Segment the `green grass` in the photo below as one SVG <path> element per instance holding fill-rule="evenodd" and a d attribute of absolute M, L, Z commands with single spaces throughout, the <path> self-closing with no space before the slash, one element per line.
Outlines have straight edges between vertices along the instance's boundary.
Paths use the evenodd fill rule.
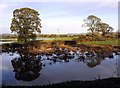
<path fill-rule="evenodd" d="M 90 41 L 82 42 L 76 41 L 79 43 L 77 44 L 81 44 L 94 45 L 114 45 L 118 46 L 119 45 L 120 47 L 120 37 L 119 39 L 115 39 L 102 41 Z M 77 37 L 54 37 L 56 38 L 43 37 L 43 42 L 47 42 L 58 41 L 73 40 L 79 38 Z M 14 40 L 12 39 L 5 39 L 1 40 L 6 42 L 11 40 L 17 42 L 14 38 Z M 37 41 L 39 41 L 39 38 L 37 38 Z M 45 39 L 44 40 L 44 38 L 45 38 Z M 48 39 L 47 40 L 47 38 L 48 38 Z"/>
<path fill-rule="evenodd" d="M 62 37 L 58 37 L 53 40 L 56 40 L 64 41 L 67 40 L 71 40 L 74 39 L 70 37 L 66 37 L 60 38 Z"/>
<path fill-rule="evenodd" d="M 50 41 L 63 41 L 68 40 L 72 40 L 76 37 L 57 37 L 52 40 L 43 40 L 44 42 L 47 41 L 45 42 Z"/>
<path fill-rule="evenodd" d="M 120 39 L 114 39 L 110 40 L 100 41 L 93 41 L 83 42 L 79 42 L 79 44 L 83 44 L 92 45 L 114 45 L 119 46 L 120 44 Z"/>

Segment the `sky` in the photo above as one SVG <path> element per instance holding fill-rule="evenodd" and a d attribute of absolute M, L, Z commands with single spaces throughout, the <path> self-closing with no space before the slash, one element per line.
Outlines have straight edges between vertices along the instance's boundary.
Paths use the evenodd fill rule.
<path fill-rule="evenodd" d="M 86 0 L 82 1 L 76 0 L 65 0 L 67 1 L 59 0 L 55 1 L 55 0 L 34 0 L 17 0 L 1 0 L 0 3 L 0 33 L 11 33 L 10 29 L 10 25 L 13 17 L 13 11 L 20 8 L 27 7 L 34 9 L 39 12 L 40 16 L 38 17 L 42 20 L 41 22 L 42 26 L 41 31 L 42 34 L 58 34 L 58 30 L 59 28 L 59 33 L 63 34 L 72 33 L 85 33 L 87 32 L 87 28 L 86 27 L 82 27 L 82 24 L 84 24 L 84 22 L 83 20 L 87 18 L 90 15 L 94 15 L 102 19 L 103 22 L 107 23 L 112 27 L 113 27 L 115 32 L 116 31 L 118 30 L 118 1 L 116 0 L 105 0 L 107 1 L 102 0 L 99 2 L 96 0 Z"/>

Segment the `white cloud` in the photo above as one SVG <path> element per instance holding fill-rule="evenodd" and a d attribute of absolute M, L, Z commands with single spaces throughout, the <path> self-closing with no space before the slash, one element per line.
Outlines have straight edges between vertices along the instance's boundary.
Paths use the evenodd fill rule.
<path fill-rule="evenodd" d="M 86 32 L 87 29 L 82 27 L 81 28 L 83 21 L 84 18 L 81 16 L 79 17 L 71 17 L 71 19 L 68 17 L 62 17 L 62 19 L 60 18 L 56 18 L 44 19 L 42 22 L 42 30 L 41 28 L 42 32 L 42 33 L 46 34 L 44 33 L 54 34 L 58 33 L 58 29 L 59 29 L 59 33 L 63 34 L 70 33 L 82 33 Z"/>
<path fill-rule="evenodd" d="M 0 28 L 4 26 L 2 25 L 0 25 Z"/>
<path fill-rule="evenodd" d="M 7 6 L 8 5 L 4 3 L 0 3 L 0 9 L 6 8 Z"/>
<path fill-rule="evenodd" d="M 0 3 L 0 20 L 3 15 L 3 11 L 9 6 L 5 3 Z"/>
<path fill-rule="evenodd" d="M 104 2 L 100 4 L 96 7 L 101 8 L 105 7 L 108 8 L 116 8 L 117 10 L 118 6 L 118 3 L 116 2 Z"/>
<path fill-rule="evenodd" d="M 3 11 L 9 6 L 5 3 L 0 3 L 0 19 L 3 15 Z"/>

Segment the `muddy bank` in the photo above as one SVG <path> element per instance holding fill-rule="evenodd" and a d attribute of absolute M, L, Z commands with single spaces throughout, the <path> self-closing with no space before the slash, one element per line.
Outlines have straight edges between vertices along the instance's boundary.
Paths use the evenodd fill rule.
<path fill-rule="evenodd" d="M 120 78 L 109 78 L 105 79 L 101 79 L 92 81 L 74 81 L 61 83 L 55 84 L 51 84 L 44 86 L 4 86 L 3 84 L 2 88 L 22 88 L 20 87 L 25 88 L 119 88 L 120 87 L 120 83 L 118 82 L 120 82 Z"/>
<path fill-rule="evenodd" d="M 90 53 L 93 53 L 93 51 L 97 54 L 102 57 L 106 57 L 111 55 L 112 53 L 119 54 L 118 52 L 120 52 L 120 46 L 102 45 L 91 45 L 75 44 L 76 43 L 72 44 L 68 44 L 65 42 L 59 41 L 49 42 L 35 41 L 33 42 L 29 42 L 24 44 L 20 44 L 16 43 L 6 44 L 2 45 L 2 52 L 14 52 L 18 51 L 19 52 L 28 53 L 32 55 L 37 55 L 42 53 L 47 54 L 51 54 L 56 52 L 60 53 L 58 52 L 67 52 L 69 51 L 78 52 L 78 51 L 82 53 L 82 52 L 86 52 L 86 51 Z"/>

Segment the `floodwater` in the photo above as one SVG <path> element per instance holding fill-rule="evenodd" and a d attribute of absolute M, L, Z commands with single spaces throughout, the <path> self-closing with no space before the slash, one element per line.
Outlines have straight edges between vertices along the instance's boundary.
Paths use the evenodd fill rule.
<path fill-rule="evenodd" d="M 68 81 L 79 80 L 93 80 L 106 78 L 113 77 L 117 77 L 120 75 L 120 71 L 119 64 L 120 55 L 117 55 L 113 54 L 113 57 L 107 58 L 109 57 L 102 58 L 95 56 L 86 56 L 85 58 L 81 58 L 76 54 L 74 54 L 74 57 L 64 58 L 63 58 L 61 54 L 61 58 L 55 57 L 55 55 L 47 55 L 41 54 L 43 55 L 32 56 L 25 54 L 26 55 L 21 55 L 21 54 L 17 52 L 11 53 L 7 53 L 7 52 L 1 54 L 2 58 L 1 57 L 0 59 L 2 59 L 2 68 L 0 68 L 0 72 L 2 72 L 2 84 L 5 85 L 9 85 L 13 86 L 18 85 L 23 85 L 27 86 L 34 85 L 44 85 L 48 84 L 64 82 Z"/>

